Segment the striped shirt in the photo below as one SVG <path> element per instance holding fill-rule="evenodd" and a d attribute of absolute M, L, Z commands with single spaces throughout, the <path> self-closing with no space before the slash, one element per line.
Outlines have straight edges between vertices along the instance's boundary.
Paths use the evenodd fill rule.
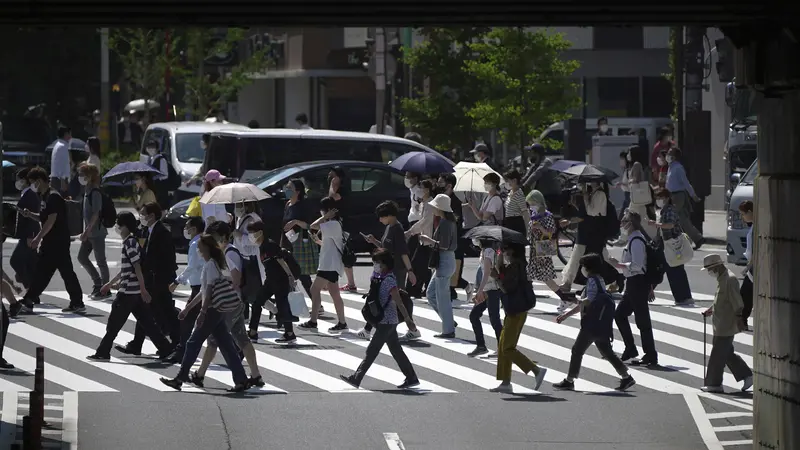
<path fill-rule="evenodd" d="M 526 217 L 530 214 L 526 204 L 525 196 L 521 189 L 519 189 L 510 192 L 505 201 L 505 217 Z"/>
<path fill-rule="evenodd" d="M 134 265 L 140 262 L 142 250 L 139 243 L 132 233 L 123 242 L 122 249 L 121 266 L 121 272 L 118 293 L 127 294 L 140 294 L 141 290 L 135 270 Z"/>
<path fill-rule="evenodd" d="M 201 275 L 202 292 L 204 296 L 207 294 L 207 287 L 210 287 L 212 298 L 209 306 L 219 312 L 226 312 L 234 310 L 241 305 L 241 301 L 234 289 L 229 279 L 225 277 L 217 264 L 213 259 L 209 259 L 204 266 Z"/>

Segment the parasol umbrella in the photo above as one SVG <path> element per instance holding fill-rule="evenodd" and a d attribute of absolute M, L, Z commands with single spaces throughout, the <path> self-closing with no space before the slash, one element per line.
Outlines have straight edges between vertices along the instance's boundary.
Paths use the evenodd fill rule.
<path fill-rule="evenodd" d="M 390 166 L 404 172 L 411 172 L 425 174 L 453 173 L 454 169 L 451 163 L 437 154 L 428 152 L 410 152 L 402 155 L 390 163 Z"/>
<path fill-rule="evenodd" d="M 245 183 L 231 183 L 222 185 L 216 187 L 202 196 L 199 203 L 210 205 L 213 204 L 232 204 L 246 202 L 255 202 L 266 199 L 271 198 L 271 196 L 253 184 Z"/>
<path fill-rule="evenodd" d="M 86 151 L 86 142 L 80 139 L 72 138 L 68 143 L 68 149 L 71 151 Z M 58 140 L 54 141 L 46 147 L 46 151 L 52 151 L 54 147 Z"/>
<path fill-rule="evenodd" d="M 605 181 L 610 182 L 619 177 L 615 172 L 605 168 L 589 164 L 585 164 L 583 165 L 575 165 L 567 169 L 562 171 L 564 175 L 571 178 L 575 178 L 580 182 L 600 182 Z"/>
<path fill-rule="evenodd" d="M 503 243 L 507 243 L 525 245 L 528 243 L 526 237 L 521 233 L 499 225 L 492 225 L 488 226 L 478 226 L 471 229 L 465 233 L 463 237 L 468 239 L 489 240 Z"/>
<path fill-rule="evenodd" d="M 558 160 L 553 162 L 549 169 L 560 172 L 563 172 L 575 166 L 582 165 L 586 165 L 586 162 L 573 160 L 567 160 L 561 159 L 563 160 Z"/>
<path fill-rule="evenodd" d="M 135 174 L 151 173 L 152 174 L 161 174 L 158 170 L 145 163 L 139 162 L 124 162 L 117 165 L 106 173 L 103 177 L 103 182 L 119 182 L 123 184 L 129 182 Z"/>
<path fill-rule="evenodd" d="M 137 99 L 128 103 L 123 109 L 127 111 L 138 112 L 145 111 L 145 102 L 148 109 L 152 109 L 160 107 L 160 104 L 153 100 Z"/>

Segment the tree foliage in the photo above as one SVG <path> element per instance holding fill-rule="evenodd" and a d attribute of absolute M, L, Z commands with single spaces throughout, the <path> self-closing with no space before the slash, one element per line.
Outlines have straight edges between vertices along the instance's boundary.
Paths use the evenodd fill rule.
<path fill-rule="evenodd" d="M 486 39 L 470 44 L 470 49 L 478 57 L 466 62 L 466 74 L 482 84 L 484 95 L 469 108 L 467 114 L 478 128 L 500 130 L 500 139 L 525 146 L 531 136 L 535 136 L 551 123 L 568 119 L 570 110 L 580 106 L 580 97 L 577 85 L 572 78 L 572 73 L 580 66 L 577 61 L 563 59 L 563 52 L 572 45 L 560 34 L 545 30 L 530 31 L 522 28 L 501 27 L 493 29 L 486 35 Z"/>
<path fill-rule="evenodd" d="M 118 57 L 129 85 L 135 98 L 141 98 L 146 100 L 154 100 L 162 98 L 166 93 L 165 75 L 168 67 L 176 65 L 178 60 L 177 39 L 172 39 L 169 48 L 166 43 L 168 30 L 160 29 L 126 28 L 109 30 L 109 47 Z"/>
<path fill-rule="evenodd" d="M 429 79 L 430 88 L 427 94 L 418 90 L 412 98 L 401 99 L 402 119 L 404 124 L 423 135 L 432 147 L 443 151 L 470 145 L 473 139 L 478 133 L 468 112 L 481 97 L 481 85 L 466 72 L 467 62 L 474 58 L 470 44 L 481 39 L 490 30 L 486 28 L 444 28 L 430 27 L 419 30 L 425 39 L 419 46 L 403 49 L 403 62 L 411 67 L 414 74 Z"/>

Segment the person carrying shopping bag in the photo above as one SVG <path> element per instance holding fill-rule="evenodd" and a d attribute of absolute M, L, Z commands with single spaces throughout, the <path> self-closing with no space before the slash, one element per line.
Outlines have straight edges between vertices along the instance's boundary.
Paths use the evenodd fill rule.
<path fill-rule="evenodd" d="M 744 305 L 739 290 L 739 284 L 734 274 L 730 272 L 724 264 L 721 257 L 716 254 L 710 254 L 704 257 L 702 270 L 707 271 L 709 275 L 716 279 L 718 285 L 712 306 L 702 313 L 704 317 L 712 316 L 713 331 L 712 348 L 708 361 L 708 365 L 702 390 L 706 392 L 717 393 L 725 392 L 722 386 L 724 369 L 727 365 L 737 381 L 742 381 L 742 392 L 746 391 L 753 386 L 753 373 L 740 356 L 735 353 L 733 344 L 735 335 L 745 330 L 745 325 L 742 315 Z"/>
<path fill-rule="evenodd" d="M 651 235 L 656 239 L 660 238 L 663 243 L 665 259 L 667 262 L 666 273 L 676 306 L 692 307 L 694 303 L 688 277 L 685 268 L 685 264 L 689 263 L 693 256 L 692 244 L 688 237 L 682 230 L 677 210 L 673 206 L 671 195 L 666 189 L 660 189 L 656 194 L 658 205 L 660 209 L 658 222 L 652 220 L 648 221 L 650 225 L 656 227 L 659 232 L 658 235 Z"/>

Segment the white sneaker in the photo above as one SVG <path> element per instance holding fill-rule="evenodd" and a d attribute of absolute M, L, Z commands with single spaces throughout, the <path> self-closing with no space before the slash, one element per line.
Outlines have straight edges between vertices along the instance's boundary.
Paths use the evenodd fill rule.
<path fill-rule="evenodd" d="M 417 340 L 421 338 L 421 332 L 418 330 L 408 330 L 405 334 L 399 337 L 402 340 L 410 341 Z"/>
<path fill-rule="evenodd" d="M 367 329 L 361 328 L 357 333 L 357 335 L 358 337 L 366 340 L 370 340 L 371 338 L 371 332 L 366 330 Z"/>
<path fill-rule="evenodd" d="M 568 310 L 570 306 L 570 303 L 562 300 L 557 309 L 557 311 L 561 314 L 562 314 Z"/>
<path fill-rule="evenodd" d="M 323 306 L 320 306 L 318 311 L 318 315 L 322 316 L 325 312 Z"/>
<path fill-rule="evenodd" d="M 513 393 L 513 388 L 511 384 L 510 383 L 508 384 L 501 384 L 494 388 L 492 388 L 488 391 L 495 393 L 505 393 L 509 394 Z"/>
<path fill-rule="evenodd" d="M 751 376 L 747 376 L 743 381 L 742 392 L 745 392 L 753 386 L 753 377 Z"/>

